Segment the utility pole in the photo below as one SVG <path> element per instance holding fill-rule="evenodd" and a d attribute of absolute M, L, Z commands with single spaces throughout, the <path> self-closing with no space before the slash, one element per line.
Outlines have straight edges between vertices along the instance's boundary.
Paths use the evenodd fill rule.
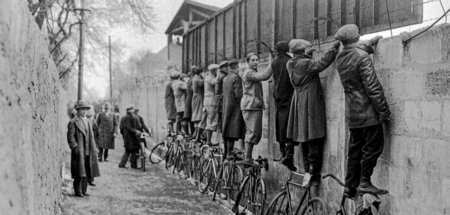
<path fill-rule="evenodd" d="M 110 103 L 113 104 L 113 89 L 112 72 L 112 63 L 111 46 L 111 36 L 109 36 L 109 67 L 110 83 Z"/>
<path fill-rule="evenodd" d="M 79 64 L 78 83 L 78 101 L 82 100 L 83 86 L 83 79 L 84 59 L 84 34 L 83 30 L 84 20 L 84 0 L 81 0 L 80 16 L 81 16 L 80 24 L 80 28 L 79 55 Z"/>

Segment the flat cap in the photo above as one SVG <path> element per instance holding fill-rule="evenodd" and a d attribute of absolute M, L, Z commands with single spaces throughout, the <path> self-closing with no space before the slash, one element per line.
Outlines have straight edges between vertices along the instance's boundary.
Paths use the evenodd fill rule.
<path fill-rule="evenodd" d="M 129 105 L 128 107 L 127 105 L 126 111 L 128 111 L 135 108 L 134 107 L 133 105 Z"/>
<path fill-rule="evenodd" d="M 220 68 L 224 67 L 229 66 L 229 61 L 223 61 L 219 64 L 219 68 Z"/>
<path fill-rule="evenodd" d="M 300 39 L 292 39 L 289 44 L 289 48 L 292 53 L 299 51 L 305 50 L 307 48 L 312 46 L 312 43 L 306 40 Z"/>
<path fill-rule="evenodd" d="M 276 45 L 276 51 L 279 52 L 288 52 L 289 50 L 289 44 L 285 41 L 279 41 Z"/>
<path fill-rule="evenodd" d="M 75 109 L 83 109 L 81 108 L 85 109 L 89 109 L 92 108 L 88 105 L 89 104 L 81 100 L 77 102 L 75 106 Z"/>
<path fill-rule="evenodd" d="M 337 40 L 345 42 L 354 42 L 358 41 L 360 36 L 359 33 L 359 29 L 357 25 L 353 24 L 347 24 L 343 26 L 336 32 L 336 33 L 334 37 Z"/>
<path fill-rule="evenodd" d="M 215 64 L 211 64 L 208 66 L 208 70 L 218 69 L 219 67 L 219 65 Z"/>

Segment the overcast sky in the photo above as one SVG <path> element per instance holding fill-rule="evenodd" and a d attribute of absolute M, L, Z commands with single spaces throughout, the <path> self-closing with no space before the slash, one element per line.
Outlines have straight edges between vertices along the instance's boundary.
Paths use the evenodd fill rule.
<path fill-rule="evenodd" d="M 159 17 L 155 24 L 156 28 L 154 34 L 142 35 L 137 32 L 130 26 L 130 29 L 122 30 L 112 35 L 112 40 L 120 40 L 125 43 L 130 47 L 125 52 L 124 56 L 112 56 L 115 58 L 119 57 L 122 59 L 114 59 L 117 60 L 125 60 L 134 53 L 141 52 L 159 52 L 167 43 L 167 38 L 164 32 L 183 2 L 183 0 L 148 0 L 153 2 L 156 14 Z M 95 75 L 86 70 L 86 87 L 90 89 L 90 91 L 103 98 L 106 94 L 107 89 L 109 82 L 109 74 L 107 68 L 107 62 L 105 62 L 105 67 L 96 72 L 101 75 Z M 432 2 L 424 5 L 424 16 L 423 18 L 425 21 L 436 18 L 443 14 L 443 11 L 438 1 L 423 0 L 426 2 Z M 195 0 L 195 1 L 211 5 L 222 8 L 233 2 L 233 0 Z M 400 28 L 393 31 L 394 35 L 397 35 L 402 32 L 407 31 L 411 31 L 424 26 L 430 25 L 432 21 L 428 21 L 418 25 Z M 390 32 L 388 31 L 380 32 L 374 34 L 386 37 L 390 37 Z M 442 1 L 445 9 L 450 8 L 450 0 Z M 374 35 L 364 35 L 362 39 L 370 38 Z"/>

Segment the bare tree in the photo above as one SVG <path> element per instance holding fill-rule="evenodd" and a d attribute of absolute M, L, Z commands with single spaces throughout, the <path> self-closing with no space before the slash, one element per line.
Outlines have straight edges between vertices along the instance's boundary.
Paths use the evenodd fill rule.
<path fill-rule="evenodd" d="M 97 0 L 93 1 L 86 1 L 84 7 L 90 10 L 86 17 L 87 21 L 86 36 L 87 47 L 92 57 L 84 59 L 87 65 L 92 65 L 97 62 L 106 60 L 108 39 L 106 35 L 113 28 L 117 28 L 131 26 L 138 26 L 142 33 L 148 33 L 153 31 L 156 18 L 153 8 L 149 0 Z M 40 28 L 46 30 L 50 44 L 49 49 L 59 70 L 59 74 L 60 78 L 66 78 L 71 71 L 76 69 L 75 65 L 78 59 L 78 29 L 80 21 L 80 17 L 77 9 L 81 5 L 75 0 L 27 0 L 31 12 Z M 113 47 L 113 54 L 119 55 L 125 44 L 116 43 Z"/>

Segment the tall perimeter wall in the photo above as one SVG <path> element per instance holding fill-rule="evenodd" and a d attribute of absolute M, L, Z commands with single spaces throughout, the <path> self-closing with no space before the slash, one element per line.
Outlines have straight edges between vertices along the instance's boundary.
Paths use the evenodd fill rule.
<path fill-rule="evenodd" d="M 0 158 L 0 214 L 57 214 L 61 195 L 62 148 L 66 142 L 63 133 L 63 126 L 67 120 L 66 107 L 63 103 L 64 97 L 59 83 L 58 72 L 48 51 L 48 45 L 28 9 L 27 1 L 7 0 L 1 0 L 0 7 Z"/>
<path fill-rule="evenodd" d="M 393 115 L 392 123 L 385 131 L 386 141 L 383 154 L 378 162 L 373 178 L 374 183 L 390 191 L 389 195 L 383 196 L 380 214 L 405 215 L 414 215 L 433 214 L 439 215 L 450 214 L 450 127 L 450 36 L 450 25 L 443 25 L 433 28 L 410 42 L 407 46 L 403 46 L 401 36 L 380 40 L 373 58 L 377 74 L 382 84 Z M 320 74 L 325 93 L 327 121 L 327 138 L 324 155 L 323 173 L 332 173 L 343 179 L 345 175 L 346 154 L 349 135 L 345 120 L 345 107 L 344 94 L 339 77 L 334 65 Z M 123 90 L 121 96 L 122 108 L 127 104 L 134 104 L 140 107 L 147 120 L 155 129 L 158 138 L 164 137 L 166 118 L 164 107 L 164 87 L 162 83 L 153 83 L 146 86 L 136 86 Z M 278 145 L 275 141 L 274 124 L 274 108 L 272 96 L 272 82 L 264 82 L 266 109 L 263 122 L 263 140 L 255 149 L 253 156 L 261 155 L 270 159 L 278 156 Z M 264 175 L 268 189 L 268 202 L 281 187 L 289 173 L 287 169 L 276 162 L 271 162 L 269 170 Z M 334 182 L 326 180 L 322 184 L 321 192 L 330 209 L 330 214 L 335 214 L 343 189 Z M 301 150 L 296 148 L 296 162 L 301 168 Z M 322 50 L 329 48 L 325 45 L 321 45 Z M 268 63 L 261 63 L 262 70 Z M 314 57 L 320 57 L 320 52 Z"/>

